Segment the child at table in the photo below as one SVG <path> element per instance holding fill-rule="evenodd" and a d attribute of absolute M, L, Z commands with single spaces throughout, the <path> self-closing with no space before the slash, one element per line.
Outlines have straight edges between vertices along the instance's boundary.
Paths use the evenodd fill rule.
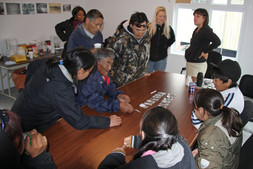
<path fill-rule="evenodd" d="M 195 149 L 192 153 L 195 158 L 196 162 L 198 168 L 237 168 L 239 160 L 239 156 L 241 145 L 242 139 L 241 135 L 242 125 L 239 113 L 235 109 L 224 106 L 224 100 L 220 92 L 213 89 L 201 89 L 196 93 L 193 104 L 194 104 L 194 110 L 196 115 L 200 120 L 204 121 L 201 125 L 198 131 L 199 133 L 197 140 L 198 144 L 198 149 Z"/>
<path fill-rule="evenodd" d="M 162 107 L 155 107 L 146 112 L 142 119 L 141 124 L 141 136 L 133 136 L 137 139 L 129 139 L 133 137 L 129 137 L 125 138 L 123 148 L 119 148 L 115 150 L 104 159 L 99 166 L 98 169 L 116 168 L 120 167 L 121 169 L 126 168 L 139 168 L 152 169 L 156 168 L 171 169 L 181 168 L 185 168 L 189 169 L 196 168 L 196 166 L 188 144 L 178 133 L 178 126 L 177 121 L 174 115 L 168 110 Z M 139 148 L 139 151 L 135 155 L 133 160 L 126 164 L 125 159 L 125 154 L 124 147 L 133 147 L 130 145 L 136 145 L 135 148 Z M 140 144 L 137 142 L 140 141 Z"/>

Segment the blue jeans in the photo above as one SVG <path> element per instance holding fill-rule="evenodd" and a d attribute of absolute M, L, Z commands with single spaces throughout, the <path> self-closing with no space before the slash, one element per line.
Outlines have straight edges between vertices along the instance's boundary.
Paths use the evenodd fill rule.
<path fill-rule="evenodd" d="M 163 59 L 158 61 L 153 61 L 149 60 L 148 64 L 147 73 L 151 73 L 155 71 L 165 71 L 167 63 L 167 57 Z"/>

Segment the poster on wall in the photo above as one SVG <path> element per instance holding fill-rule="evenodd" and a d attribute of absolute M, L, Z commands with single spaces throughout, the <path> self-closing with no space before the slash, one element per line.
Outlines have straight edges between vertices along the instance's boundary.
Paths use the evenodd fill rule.
<path fill-rule="evenodd" d="M 4 15 L 4 3 L 2 2 L 0 2 L 0 15 Z"/>
<path fill-rule="evenodd" d="M 6 3 L 6 7 L 7 15 L 20 15 L 21 13 L 20 4 L 18 3 Z"/>
<path fill-rule="evenodd" d="M 61 3 L 49 3 L 49 13 L 61 13 Z"/>
<path fill-rule="evenodd" d="M 36 3 L 36 6 L 37 14 L 44 14 L 48 13 L 47 4 L 48 3 Z"/>
<path fill-rule="evenodd" d="M 63 12 L 70 12 L 71 10 L 71 4 L 63 4 Z"/>
<path fill-rule="evenodd" d="M 23 15 L 26 15 L 35 14 L 35 8 L 34 4 L 30 3 L 22 3 L 22 9 Z"/>

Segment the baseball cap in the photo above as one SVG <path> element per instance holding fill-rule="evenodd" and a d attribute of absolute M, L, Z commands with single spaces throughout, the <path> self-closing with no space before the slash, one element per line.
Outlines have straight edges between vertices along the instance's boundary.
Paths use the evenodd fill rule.
<path fill-rule="evenodd" d="M 237 82 L 239 79 L 241 75 L 241 69 L 239 63 L 237 61 L 229 60 L 231 59 L 228 59 L 224 60 L 217 65 L 213 64 L 213 66 L 220 70 L 224 75 L 225 76 L 232 80 L 233 82 Z"/>

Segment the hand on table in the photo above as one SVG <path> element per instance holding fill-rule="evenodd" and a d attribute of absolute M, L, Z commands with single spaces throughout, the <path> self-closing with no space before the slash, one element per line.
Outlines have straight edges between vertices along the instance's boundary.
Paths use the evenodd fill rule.
<path fill-rule="evenodd" d="M 131 136 L 127 136 L 129 137 L 124 138 L 124 147 L 132 148 L 131 147 Z"/>
<path fill-rule="evenodd" d="M 47 145 L 47 140 L 45 136 L 43 136 L 39 133 L 38 133 L 36 129 L 34 129 L 27 134 L 29 135 L 30 133 L 30 136 L 25 137 L 27 138 L 27 139 L 25 143 L 25 151 L 33 158 L 37 156 L 43 152 L 45 149 L 46 151 Z"/>
<path fill-rule="evenodd" d="M 110 118 L 110 127 L 112 127 L 117 126 L 121 124 L 121 118 L 120 117 L 115 115 L 112 115 L 108 118 Z"/>
<path fill-rule="evenodd" d="M 131 104 L 127 103 L 120 103 L 120 111 L 124 113 L 132 113 L 134 110 Z"/>
<path fill-rule="evenodd" d="M 193 157 L 195 158 L 195 157 L 198 153 L 198 149 L 194 149 L 192 152 Z"/>
<path fill-rule="evenodd" d="M 122 103 L 129 103 L 130 101 L 130 97 L 127 95 L 123 94 L 119 94 L 117 98 L 118 98 L 118 100 Z"/>

